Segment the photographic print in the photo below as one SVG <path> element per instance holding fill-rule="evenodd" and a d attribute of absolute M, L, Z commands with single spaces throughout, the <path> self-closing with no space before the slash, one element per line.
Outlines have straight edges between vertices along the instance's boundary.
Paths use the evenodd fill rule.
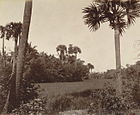
<path fill-rule="evenodd" d="M 0 114 L 3 115 L 140 115 L 140 34 L 139 28 L 140 26 L 140 0 L 0 0 Z"/>

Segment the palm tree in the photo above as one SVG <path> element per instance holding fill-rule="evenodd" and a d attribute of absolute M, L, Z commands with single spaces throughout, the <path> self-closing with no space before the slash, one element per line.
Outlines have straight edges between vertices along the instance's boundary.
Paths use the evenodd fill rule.
<path fill-rule="evenodd" d="M 94 64 L 93 66 L 91 63 L 88 63 L 87 66 L 89 69 L 90 71 L 91 69 L 91 73 L 94 68 Z"/>
<path fill-rule="evenodd" d="M 11 112 L 11 111 L 15 106 L 15 82 L 16 78 L 15 80 L 16 70 L 16 64 L 17 50 L 17 46 L 18 40 L 21 34 L 21 31 L 22 25 L 19 21 L 19 23 L 15 23 L 11 22 L 12 23 L 7 24 L 5 28 L 6 34 L 6 36 L 5 34 L 7 40 L 10 40 L 8 39 L 13 38 L 14 40 L 14 45 L 15 43 L 14 48 L 13 61 L 12 61 L 13 63 L 12 72 L 10 76 L 10 78 L 8 82 L 8 84 L 10 87 L 9 91 L 8 92 L 7 99 L 5 105 L 3 109 L 3 113 Z"/>
<path fill-rule="evenodd" d="M 121 70 L 121 66 L 120 49 L 120 36 L 130 25 L 134 24 L 136 18 L 139 17 L 140 17 L 140 4 L 138 0 L 102 0 L 95 0 L 90 6 L 86 7 L 83 9 L 83 13 L 86 14 L 82 17 L 85 19 L 85 24 L 88 25 L 88 26 L 91 31 L 95 31 L 99 29 L 99 28 L 102 23 L 109 22 L 109 26 L 114 30 L 115 43 L 116 61 L 116 68 L 119 72 Z M 120 75 L 118 78 L 120 82 L 121 80 Z M 119 82 L 119 86 L 121 87 L 121 84 Z M 121 92 L 121 88 L 120 89 L 120 94 Z"/>
<path fill-rule="evenodd" d="M 80 53 L 81 53 L 81 49 L 77 46 L 73 46 L 72 44 L 69 44 L 68 51 L 69 56 L 72 56 L 74 53 L 76 60 L 77 58 L 77 54 Z"/>
<path fill-rule="evenodd" d="M 77 58 L 77 54 L 82 52 L 80 48 L 78 46 L 74 46 L 73 49 L 73 53 L 75 54 L 76 60 Z"/>
<path fill-rule="evenodd" d="M 32 0 L 26 0 L 25 2 L 24 15 L 23 19 L 22 34 L 20 39 L 19 46 L 17 60 L 16 75 L 16 93 L 17 105 L 19 104 L 20 100 L 20 94 L 21 82 L 23 75 L 24 61 L 25 57 L 26 47 L 28 40 L 28 36 L 30 24 L 32 11 Z"/>
<path fill-rule="evenodd" d="M 71 44 L 69 44 L 68 50 L 68 54 L 71 55 L 73 54 L 73 45 Z"/>
<path fill-rule="evenodd" d="M 57 53 L 58 52 L 60 60 L 61 60 L 63 63 L 65 59 L 65 55 L 67 54 L 67 47 L 64 45 L 58 45 L 56 48 Z"/>
<path fill-rule="evenodd" d="M 22 23 L 20 22 L 12 22 L 10 23 L 5 26 L 6 32 L 6 39 L 9 40 L 11 38 L 13 38 L 15 43 L 14 46 L 14 51 L 16 56 L 17 52 L 17 47 L 18 41 L 21 35 L 22 27 Z"/>

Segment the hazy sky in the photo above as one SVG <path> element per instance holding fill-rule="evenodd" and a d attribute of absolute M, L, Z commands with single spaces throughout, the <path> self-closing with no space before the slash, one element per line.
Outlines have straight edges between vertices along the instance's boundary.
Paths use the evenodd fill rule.
<path fill-rule="evenodd" d="M 90 32 L 88 28 L 84 23 L 82 11 L 82 9 L 90 4 L 92 0 L 33 0 L 33 11 L 31 25 L 30 30 L 29 41 L 31 41 L 33 45 L 37 45 L 37 49 L 40 51 L 44 51 L 50 54 L 54 54 L 57 56 L 56 50 L 56 46 L 60 44 L 64 44 L 68 46 L 68 44 L 72 44 L 80 47 L 83 53 L 79 55 L 80 58 L 86 61 L 87 64 L 89 62 L 95 65 L 95 71 L 103 71 L 109 69 L 115 68 L 115 60 L 114 37 L 114 31 L 109 28 L 107 24 L 102 25 L 98 31 L 94 32 Z M 121 39 L 121 43 L 122 65 L 123 66 L 134 63 L 137 59 L 138 49 L 140 48 L 138 40 L 140 40 L 140 29 L 139 31 L 140 23 L 140 19 L 138 19 L 135 25 L 130 27 L 123 35 Z M 0 25 L 4 25 L 12 21 L 16 22 L 18 21 L 22 21 L 23 16 L 24 4 L 24 0 L 0 0 Z M 7 50 L 11 49 L 13 45 L 12 42 L 7 42 Z M 1 48 L 1 41 L 0 46 Z"/>

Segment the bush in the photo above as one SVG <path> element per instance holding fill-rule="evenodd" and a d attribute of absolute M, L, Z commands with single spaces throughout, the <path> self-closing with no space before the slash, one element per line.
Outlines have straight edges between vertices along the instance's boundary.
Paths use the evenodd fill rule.
<path fill-rule="evenodd" d="M 115 114 L 119 113 L 120 115 L 124 115 L 120 113 L 122 112 L 122 113 L 124 112 L 129 110 L 131 105 L 130 104 L 132 103 L 128 103 L 126 99 L 125 101 L 126 98 L 123 96 L 118 96 L 116 95 L 116 91 L 110 86 L 106 86 L 105 89 L 102 89 L 94 91 L 92 95 L 93 100 L 90 106 L 89 111 L 90 112 L 100 112 L 98 111 L 102 112 L 105 111 L 109 113 L 117 113 Z"/>
<path fill-rule="evenodd" d="M 39 115 L 44 113 L 47 112 L 46 104 L 46 100 L 42 98 L 41 99 L 39 98 L 32 100 L 27 103 L 23 104 L 21 104 L 19 108 L 14 109 L 12 112 L 14 115 L 31 115 L 29 114 L 35 115 Z"/>
<path fill-rule="evenodd" d="M 70 94 L 62 95 L 54 96 L 54 97 L 50 99 L 49 103 L 48 107 L 49 105 L 49 109 L 50 111 L 61 112 L 71 110 L 87 109 L 89 105 L 92 101 L 92 97 L 91 99 L 90 95 L 86 94 L 88 95 L 81 95 L 79 94 L 84 94 L 84 92 L 87 92 L 85 91 L 83 92 L 79 92 Z"/>
<path fill-rule="evenodd" d="M 9 64 L 7 64 L 5 68 L 3 68 L 1 62 L 0 64 L 0 113 L 1 113 L 6 100 L 7 94 L 8 92 L 7 91 L 8 87 L 7 82 L 10 76 L 9 76 L 11 72 L 11 65 Z"/>

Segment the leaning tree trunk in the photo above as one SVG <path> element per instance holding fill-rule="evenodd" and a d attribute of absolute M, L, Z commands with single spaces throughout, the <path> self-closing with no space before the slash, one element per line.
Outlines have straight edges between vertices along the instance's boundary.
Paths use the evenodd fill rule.
<path fill-rule="evenodd" d="M 30 24 L 31 17 L 32 11 L 32 0 L 26 0 L 25 4 L 24 15 L 23 20 L 22 33 L 21 38 L 19 42 L 19 46 L 17 59 L 17 63 L 16 76 L 16 97 L 17 105 L 21 103 L 19 103 L 20 101 L 20 94 L 21 82 L 23 75 L 24 64 L 25 54 L 26 47 L 28 40 L 28 36 Z"/>
<path fill-rule="evenodd" d="M 122 84 L 121 71 L 121 62 L 120 49 L 120 33 L 118 28 L 116 27 L 114 30 L 115 34 L 114 38 L 115 36 L 115 49 L 116 59 L 116 63 L 117 77 L 117 88 L 116 91 L 117 89 L 117 93 L 119 96 L 122 92 Z"/>
<path fill-rule="evenodd" d="M 12 73 L 11 73 L 9 81 L 8 80 L 9 89 L 7 97 L 3 110 L 3 115 L 5 112 L 5 114 L 12 111 L 12 109 L 14 109 L 16 105 L 15 101 L 16 103 L 16 99 L 15 96 L 16 98 L 15 93 L 16 93 L 15 90 L 15 83 L 16 77 L 15 79 L 16 71 L 16 64 L 17 50 L 17 46 L 18 38 L 15 38 L 14 53 L 13 58 L 12 62 L 13 61 L 12 69 Z"/>

